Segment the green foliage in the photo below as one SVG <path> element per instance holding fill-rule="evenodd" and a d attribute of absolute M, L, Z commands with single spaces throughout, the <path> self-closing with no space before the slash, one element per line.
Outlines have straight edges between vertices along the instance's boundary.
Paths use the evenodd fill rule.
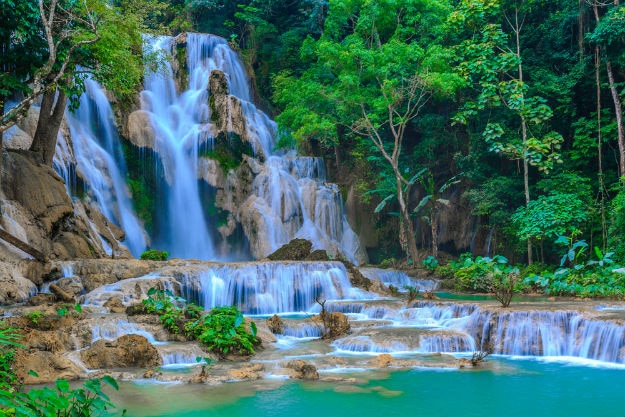
<path fill-rule="evenodd" d="M 38 325 L 41 320 L 42 319 L 46 317 L 46 314 L 42 311 L 36 310 L 25 314 L 25 317 L 28 318 L 33 325 Z"/>
<path fill-rule="evenodd" d="M 185 329 L 210 350 L 222 355 L 230 353 L 249 354 L 254 354 L 254 346 L 259 344 L 259 340 L 256 336 L 257 329 L 255 323 L 251 322 L 249 331 L 246 329 L 243 314 L 234 306 L 217 307 L 195 321 L 191 321 L 186 324 Z"/>
<path fill-rule="evenodd" d="M 508 259 L 500 255 L 496 255 L 492 257 L 484 257 L 478 256 L 474 258 L 469 252 L 460 256 L 459 260 L 450 264 L 452 268 L 457 290 L 462 291 L 469 291 L 489 293 L 492 292 L 500 292 L 509 286 L 510 280 L 513 274 L 518 274 L 518 269 L 508 265 Z"/>
<path fill-rule="evenodd" d="M 161 323 L 167 330 L 175 334 L 183 330 L 187 336 L 199 340 L 208 350 L 224 355 L 229 353 L 254 354 L 254 347 L 261 342 L 256 336 L 257 330 L 255 322 L 251 322 L 248 330 L 245 325 L 243 314 L 235 306 L 227 307 L 216 307 L 207 313 L 200 307 L 192 303 L 186 305 L 186 301 L 167 290 L 159 290 L 152 287 L 148 292 L 148 298 L 143 300 L 142 304 L 148 313 L 159 315 Z"/>
<path fill-rule="evenodd" d="M 541 240 L 545 238 L 551 238 L 557 235 L 578 234 L 581 232 L 580 227 L 588 217 L 588 213 L 587 206 L 579 199 L 578 195 L 572 194 L 555 194 L 557 195 L 540 196 L 523 207 L 521 207 L 512 215 L 511 219 L 516 229 L 516 233 L 519 239 L 523 240 L 532 239 Z"/>
<path fill-rule="evenodd" d="M 180 328 L 180 324 L 184 316 L 184 310 L 178 306 L 186 301 L 181 298 L 176 296 L 168 290 L 159 290 L 155 288 L 150 288 L 147 294 L 149 298 L 142 300 L 142 304 L 148 313 L 160 315 L 161 324 L 169 331 L 175 334 L 179 332 Z"/>
<path fill-rule="evenodd" d="M 439 265 L 439 262 L 436 258 L 432 256 L 428 256 L 427 258 L 422 261 L 422 265 L 428 270 L 433 271 L 437 269 Z"/>
<path fill-rule="evenodd" d="M 610 250 L 614 252 L 614 258 L 621 263 L 625 263 L 625 239 L 623 239 L 623 232 L 625 229 L 625 189 L 621 189 L 611 203 L 610 210 L 609 234 L 608 241 Z"/>
<path fill-rule="evenodd" d="M 145 260 L 166 261 L 169 257 L 169 253 L 165 251 L 153 249 L 152 249 L 145 251 L 141 254 L 140 259 Z"/>
<path fill-rule="evenodd" d="M 403 289 L 407 290 L 407 304 L 409 305 L 411 304 L 417 299 L 420 292 L 419 289 L 413 286 L 409 285 L 404 285 Z"/>
<path fill-rule="evenodd" d="M 20 337 L 17 329 L 9 327 L 5 328 L 5 323 L 0 320 L 0 327 L 2 328 L 0 331 L 0 391 L 2 390 L 11 392 L 18 386 L 19 381 L 13 367 L 15 359 L 15 348 L 23 348 L 24 346 L 19 343 Z"/>
<path fill-rule="evenodd" d="M 72 389 L 68 381 L 64 379 L 57 379 L 54 387 L 33 388 L 26 393 L 20 392 L 11 392 L 0 389 L 0 412 L 2 416 L 29 417 L 35 416 L 48 417 L 89 417 L 102 415 L 107 415 L 109 410 L 115 406 L 103 390 L 103 382 L 118 391 L 118 383 L 111 376 L 105 376 L 101 378 L 88 379 L 80 388 Z"/>

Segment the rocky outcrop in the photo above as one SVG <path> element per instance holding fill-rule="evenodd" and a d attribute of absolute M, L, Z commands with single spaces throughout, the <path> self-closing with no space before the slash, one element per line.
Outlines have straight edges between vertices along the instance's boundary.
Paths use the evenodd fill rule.
<path fill-rule="evenodd" d="M 266 323 L 272 333 L 277 334 L 283 334 L 285 325 L 284 320 L 280 318 L 277 314 L 274 314 L 271 318 L 267 319 Z"/>
<path fill-rule="evenodd" d="M 133 334 L 128 334 L 121 337 L 114 341 L 110 341 L 102 339 L 97 341 L 89 348 L 81 352 L 81 359 L 89 369 L 115 368 L 150 367 L 162 365 L 162 359 L 159 354 L 157 349 L 152 345 L 148 341 L 144 336 Z"/>
<path fill-rule="evenodd" d="M 293 371 L 289 375 L 292 379 L 312 380 L 319 380 L 319 374 L 316 367 L 311 363 L 307 361 L 303 360 L 291 360 L 283 364 L 283 368 L 284 367 Z"/>
<path fill-rule="evenodd" d="M 127 128 L 127 139 L 129 139 L 131 143 L 140 148 L 145 148 L 154 149 L 156 137 L 151 121 L 149 113 L 143 110 L 137 110 L 128 115 Z"/>
<path fill-rule="evenodd" d="M 287 260 L 296 261 L 301 261 L 306 259 L 311 253 L 312 244 L 310 241 L 303 239 L 294 239 L 284 245 L 274 252 L 266 257 L 273 261 L 283 261 Z"/>
<path fill-rule="evenodd" d="M 227 372 L 229 379 L 241 381 L 242 380 L 257 380 L 262 378 L 265 369 L 263 364 L 257 363 L 252 364 L 248 364 L 240 368 L 236 369 L 232 369 Z"/>
<path fill-rule="evenodd" d="M 31 160 L 28 153 L 7 152 L 3 159 L 3 173 L 2 184 L 5 197 L 1 203 L 2 215 L 0 223 L 4 230 L 41 252 L 50 259 L 95 258 L 108 256 L 99 236 L 107 239 L 114 248 L 119 246 L 115 236 L 123 238 L 123 232 L 109 224 L 98 210 L 92 207 L 86 208 L 81 201 L 73 202 L 69 197 L 62 179 L 57 175 L 51 167 L 39 165 Z M 25 253 L 5 242 L 0 242 L 0 259 L 17 259 L 27 257 Z"/>

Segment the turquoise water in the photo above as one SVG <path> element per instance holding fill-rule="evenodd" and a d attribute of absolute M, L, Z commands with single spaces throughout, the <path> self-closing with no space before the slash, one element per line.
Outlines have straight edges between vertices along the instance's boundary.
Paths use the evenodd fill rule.
<path fill-rule="evenodd" d="M 358 378 L 356 383 L 341 383 L 262 380 L 254 382 L 231 383 L 219 386 L 193 385 L 166 385 L 125 383 L 113 398 L 119 408 L 127 408 L 129 417 L 163 416 L 188 417 L 210 416 L 225 417 L 253 416 L 285 417 L 354 416 L 361 417 L 416 416 L 449 417 L 453 416 L 562 417 L 581 416 L 588 417 L 625 416 L 625 368 L 604 368 L 530 360 L 490 359 L 486 369 L 474 370 L 441 370 L 423 369 L 389 372 L 370 372 L 350 375 Z"/>

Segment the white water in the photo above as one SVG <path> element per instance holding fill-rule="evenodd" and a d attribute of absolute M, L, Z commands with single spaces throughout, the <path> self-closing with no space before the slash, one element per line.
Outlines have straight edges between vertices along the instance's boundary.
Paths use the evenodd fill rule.
<path fill-rule="evenodd" d="M 62 137 L 58 139 L 54 165 L 68 186 L 76 181 L 77 173 L 82 178 L 87 186 L 87 193 L 102 213 L 126 232 L 125 244 L 134 256 L 138 256 L 146 249 L 146 238 L 143 227 L 134 212 L 129 192 L 124 181 L 125 169 L 118 136 L 111 107 L 101 86 L 89 78 L 85 82 L 85 91 L 80 98 L 80 104 L 75 113 L 65 112 L 72 140 L 72 150 Z M 73 159 L 76 165 L 72 166 Z"/>
<path fill-rule="evenodd" d="M 236 305 L 246 314 L 265 314 L 314 311 L 317 306 L 315 299 L 326 300 L 351 299 L 362 299 L 368 297 L 361 291 L 352 287 L 343 264 L 336 262 L 281 263 L 275 261 L 251 264 L 230 264 L 220 265 L 195 273 L 185 273 L 180 280 L 182 285 L 182 297 L 195 302 L 207 309 L 217 306 Z"/>

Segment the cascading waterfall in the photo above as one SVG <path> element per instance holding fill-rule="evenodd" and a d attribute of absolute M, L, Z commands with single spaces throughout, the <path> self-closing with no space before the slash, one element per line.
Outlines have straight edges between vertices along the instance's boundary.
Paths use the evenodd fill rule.
<path fill-rule="evenodd" d="M 80 98 L 79 108 L 74 113 L 67 111 L 66 116 L 73 144 L 72 150 L 61 136 L 57 142 L 54 165 L 67 184 L 69 191 L 76 180 L 77 171 L 88 187 L 87 191 L 101 212 L 125 231 L 126 235 L 125 244 L 134 256 L 138 256 L 146 249 L 146 238 L 143 227 L 135 214 L 124 179 L 125 167 L 111 107 L 101 86 L 89 78 L 85 82 L 85 91 Z M 112 250 L 104 240 L 102 245 Z M 76 161 L 73 167 L 71 155 Z"/>
<path fill-rule="evenodd" d="M 169 201 L 162 221 L 167 225 L 167 230 L 163 235 L 153 239 L 155 245 L 178 257 L 228 260 L 228 254 L 217 251 L 216 226 L 206 223 L 207 214 L 203 208 L 197 178 L 205 178 L 199 169 L 205 169 L 205 165 L 197 163 L 200 149 L 212 149 L 215 140 L 208 87 L 212 70 L 222 71 L 227 79 L 230 95 L 238 100 L 244 120 L 245 134 L 255 154 L 259 159 L 251 197 L 243 205 L 246 212 L 234 214 L 243 223 L 246 234 L 250 238 L 252 255 L 257 258 L 264 257 L 295 237 L 302 237 L 312 241 L 315 249 L 325 249 L 334 255 L 339 253 L 356 263 L 366 258 L 355 233 L 351 230 L 344 214 L 340 193 L 336 185 L 325 183 L 325 170 L 322 159 L 308 157 L 300 158 L 292 154 L 280 155 L 274 153 L 277 125 L 251 103 L 249 87 L 243 65 L 224 39 L 211 35 L 189 33 L 185 35 L 189 87 L 179 95 L 176 89 L 175 72 L 170 63 L 165 62 L 163 70 L 146 74 L 145 89 L 141 94 L 141 108 L 149 118 L 154 134 L 154 150 L 160 159 L 168 186 L 160 193 Z M 148 47 L 155 51 L 163 51 L 168 55 L 175 55 L 175 40 L 169 36 L 147 39 Z"/>
<path fill-rule="evenodd" d="M 182 287 L 182 296 L 189 301 L 193 301 L 207 309 L 223 305 L 236 305 L 246 314 L 272 314 L 277 313 L 311 311 L 316 305 L 316 298 L 323 300 L 365 298 L 364 293 L 352 287 L 343 264 L 336 262 L 324 262 L 288 263 L 265 262 L 257 264 L 237 264 L 221 265 L 191 274 L 186 272 L 180 280 Z"/>

